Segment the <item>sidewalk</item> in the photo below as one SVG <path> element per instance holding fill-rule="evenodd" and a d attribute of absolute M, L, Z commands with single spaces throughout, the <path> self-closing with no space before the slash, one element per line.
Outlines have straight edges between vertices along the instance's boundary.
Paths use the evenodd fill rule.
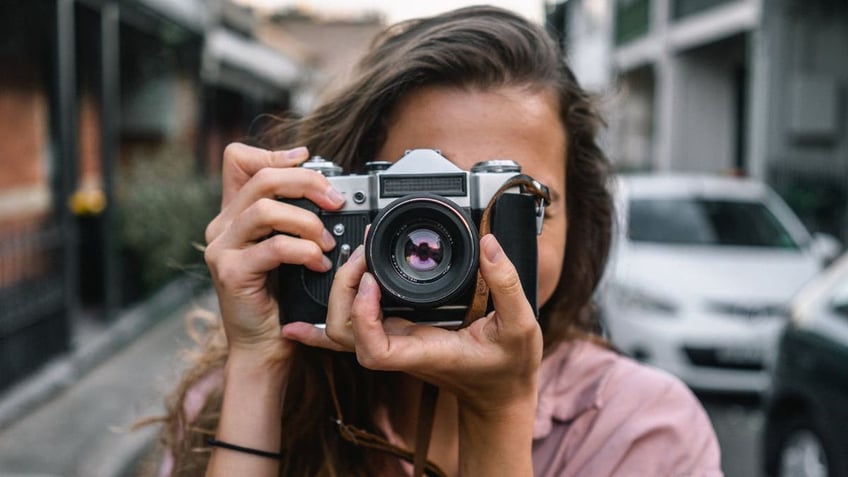
<path fill-rule="evenodd" d="M 157 433 L 156 425 L 129 433 L 128 428 L 138 419 L 161 414 L 164 397 L 173 387 L 182 365 L 177 352 L 188 345 L 184 322 L 185 313 L 195 304 L 208 308 L 214 303 L 208 293 L 196 299 L 178 284 L 172 284 L 147 303 L 128 312 L 106 331 L 60 362 L 50 365 L 31 381 L 16 389 L 0 401 L 0 477 L 118 477 L 134 475 L 132 466 L 148 451 Z M 41 405 L 31 410 L 33 401 Z"/>

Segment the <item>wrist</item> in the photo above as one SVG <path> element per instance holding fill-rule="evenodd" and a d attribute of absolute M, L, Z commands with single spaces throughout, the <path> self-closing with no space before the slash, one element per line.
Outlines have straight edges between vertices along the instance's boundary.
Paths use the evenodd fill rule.
<path fill-rule="evenodd" d="M 537 404 L 537 396 L 534 389 L 534 392 L 514 397 L 508 401 L 489 403 L 469 402 L 460 400 L 459 405 L 460 421 L 477 426 L 493 427 L 506 423 L 520 424 L 529 422 L 532 428 Z"/>
<path fill-rule="evenodd" d="M 485 419 L 504 417 L 512 417 L 529 411 L 531 415 L 535 414 L 538 394 L 536 373 L 531 373 L 523 377 L 507 389 L 501 388 L 488 392 L 480 393 L 480 397 L 475 398 L 458 396 L 460 409 L 470 417 Z"/>
<path fill-rule="evenodd" d="M 225 370 L 228 374 L 237 372 L 242 374 L 254 376 L 269 375 L 281 376 L 288 371 L 291 352 L 290 350 L 275 349 L 270 347 L 264 349 L 261 347 L 243 347 L 230 345 L 228 353 Z M 291 346 L 290 343 L 287 348 Z"/>
<path fill-rule="evenodd" d="M 269 395 L 279 396 L 281 400 L 282 398 L 289 369 L 290 359 L 280 356 L 275 353 L 269 353 L 254 349 L 246 350 L 231 347 L 224 370 L 225 385 L 231 392 L 234 388 L 245 389 L 262 389 Z"/>
<path fill-rule="evenodd" d="M 285 371 L 288 367 L 292 352 L 294 347 L 294 343 L 284 338 L 276 336 L 274 338 L 262 341 L 246 343 L 234 340 L 229 342 L 227 362 L 242 368 L 268 369 L 270 371 Z"/>
<path fill-rule="evenodd" d="M 532 475 L 533 471 L 532 450 L 533 434 L 537 399 L 534 391 L 533 395 L 514 399 L 496 406 L 480 406 L 460 403 L 459 414 L 459 449 L 461 466 L 460 475 Z"/>
<path fill-rule="evenodd" d="M 234 442 L 251 447 L 264 448 L 263 443 L 270 443 L 278 446 L 277 436 L 273 431 L 270 435 L 262 430 L 268 426 L 279 425 L 289 369 L 288 362 L 268 361 L 253 353 L 233 353 L 228 357 L 224 372 L 224 395 L 222 415 L 218 431 L 217 438 Z"/>
<path fill-rule="evenodd" d="M 277 459 L 280 445 L 282 409 L 290 361 L 274 356 L 270 360 L 268 354 L 254 348 L 239 348 L 231 345 L 224 372 L 224 390 L 220 417 L 213 443 L 214 448 L 207 475 L 277 475 L 279 463 Z"/>

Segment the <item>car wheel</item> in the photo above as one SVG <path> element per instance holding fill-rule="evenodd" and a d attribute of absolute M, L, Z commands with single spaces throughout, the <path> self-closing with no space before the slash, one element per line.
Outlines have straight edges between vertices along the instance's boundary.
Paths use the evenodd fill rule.
<path fill-rule="evenodd" d="M 778 477 L 826 477 L 830 475 L 827 453 L 820 437 L 812 430 L 803 426 L 793 428 L 785 437 L 779 450 L 777 474 Z"/>

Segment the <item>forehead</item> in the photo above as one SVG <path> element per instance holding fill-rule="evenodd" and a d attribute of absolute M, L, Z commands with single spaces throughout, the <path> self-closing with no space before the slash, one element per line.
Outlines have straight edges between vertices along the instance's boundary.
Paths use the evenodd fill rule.
<path fill-rule="evenodd" d="M 543 180 L 543 176 L 564 174 L 566 135 L 559 114 L 559 108 L 554 95 L 547 91 L 536 91 L 518 87 L 502 87 L 486 90 L 449 87 L 427 87 L 411 93 L 401 100 L 389 118 L 385 141 L 378 154 L 378 160 L 396 161 L 408 149 L 425 148 L 440 149 L 443 155 L 462 168 L 468 169 L 477 162 L 493 159 L 511 159 L 521 164 L 524 172 Z"/>

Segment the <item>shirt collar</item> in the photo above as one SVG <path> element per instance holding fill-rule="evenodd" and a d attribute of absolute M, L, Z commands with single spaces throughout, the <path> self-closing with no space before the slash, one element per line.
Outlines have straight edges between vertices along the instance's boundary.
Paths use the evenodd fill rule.
<path fill-rule="evenodd" d="M 554 421 L 565 422 L 572 420 L 588 410 L 600 408 L 602 404 L 601 391 L 607 372 L 615 361 L 616 354 L 586 340 L 576 340 L 561 343 L 541 363 L 538 378 L 538 402 L 534 426 L 533 439 L 539 439 L 545 437 L 551 432 Z"/>

